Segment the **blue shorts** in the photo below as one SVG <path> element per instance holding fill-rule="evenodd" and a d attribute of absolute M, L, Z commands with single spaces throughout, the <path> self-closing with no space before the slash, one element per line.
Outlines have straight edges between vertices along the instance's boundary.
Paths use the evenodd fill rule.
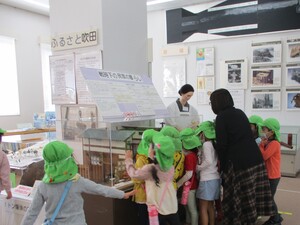
<path fill-rule="evenodd" d="M 200 181 L 197 191 L 196 196 L 199 199 L 210 201 L 216 200 L 220 198 L 220 193 L 221 179 L 213 179 L 215 180 L 204 181 Z"/>

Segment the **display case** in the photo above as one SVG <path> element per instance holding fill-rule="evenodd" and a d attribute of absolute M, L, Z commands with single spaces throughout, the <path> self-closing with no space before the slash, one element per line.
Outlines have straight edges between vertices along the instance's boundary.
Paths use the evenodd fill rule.
<path fill-rule="evenodd" d="M 287 176 L 296 177 L 298 172 L 300 171 L 300 152 L 299 154 L 300 146 L 299 147 L 300 139 L 300 127 L 298 126 L 281 126 L 280 130 L 281 132 L 281 164 L 281 173 L 283 176 Z"/>
<path fill-rule="evenodd" d="M 87 110 L 84 105 L 78 106 L 62 106 L 61 115 L 57 122 L 57 132 L 62 134 L 59 138 L 74 149 L 74 155 L 79 164 L 79 173 L 84 177 L 104 185 L 111 186 L 126 191 L 133 189 L 133 183 L 127 173 L 125 165 L 125 154 L 126 150 L 133 150 L 133 157 L 135 158 L 137 147 L 141 140 L 144 130 L 151 129 L 160 130 L 164 124 L 164 118 L 159 118 L 155 116 L 141 117 L 132 114 L 119 118 L 113 118 L 109 121 L 100 120 L 101 116 L 99 112 L 95 111 L 93 106 L 88 106 Z M 88 224 L 96 224 L 100 221 L 107 225 L 138 225 L 136 204 L 131 200 L 121 200 L 108 198 L 87 194 L 83 194 L 86 219 Z M 199 114 L 199 124 L 202 120 L 202 116 Z M 99 113 L 97 117 L 93 116 Z"/>

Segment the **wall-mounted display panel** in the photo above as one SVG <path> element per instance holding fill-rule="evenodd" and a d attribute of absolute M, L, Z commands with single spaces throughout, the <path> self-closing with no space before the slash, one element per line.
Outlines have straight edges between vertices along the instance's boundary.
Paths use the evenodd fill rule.
<path fill-rule="evenodd" d="M 269 110 L 267 111 L 276 110 L 280 110 L 281 102 L 281 94 L 280 90 L 271 90 L 267 91 L 253 91 L 251 92 L 252 106 L 252 110 Z"/>
<path fill-rule="evenodd" d="M 287 90 L 286 95 L 287 106 L 287 110 L 300 110 L 300 89 L 296 90 Z"/>
<path fill-rule="evenodd" d="M 296 38 L 294 39 L 288 39 L 287 42 L 287 46 L 286 44 L 287 50 L 287 62 L 300 62 L 300 38 Z"/>
<path fill-rule="evenodd" d="M 286 65 L 286 86 L 289 87 L 300 87 L 300 63 L 296 64 L 290 64 Z"/>
<path fill-rule="evenodd" d="M 247 89 L 247 59 L 238 59 L 236 60 L 224 60 L 220 62 L 220 70 L 221 68 L 220 75 L 221 87 L 223 87 L 229 89 Z"/>
<path fill-rule="evenodd" d="M 277 64 L 281 63 L 281 49 L 282 49 L 281 45 L 281 41 L 271 41 L 273 42 L 268 42 L 252 43 L 252 64 L 273 64 L 277 63 Z"/>
<path fill-rule="evenodd" d="M 254 88 L 263 88 L 280 87 L 281 85 L 281 66 L 279 65 L 276 65 L 272 66 L 256 66 L 251 68 L 251 87 Z"/>

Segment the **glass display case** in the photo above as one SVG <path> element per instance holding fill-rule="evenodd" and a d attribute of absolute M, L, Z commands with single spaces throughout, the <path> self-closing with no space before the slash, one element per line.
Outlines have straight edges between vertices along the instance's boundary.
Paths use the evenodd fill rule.
<path fill-rule="evenodd" d="M 158 131 L 164 126 L 164 118 L 158 118 L 154 116 L 142 117 L 135 116 L 116 119 L 112 121 L 100 121 L 101 116 L 98 113 L 95 106 L 89 105 L 62 105 L 60 118 L 58 118 L 56 123 L 57 127 L 58 140 L 62 140 L 74 149 L 74 155 L 79 165 L 79 172 L 82 176 L 99 183 L 110 186 L 114 186 L 120 189 L 124 190 L 132 187 L 132 183 L 126 172 L 124 159 L 126 150 L 133 150 L 135 156 L 138 144 L 142 138 L 143 131 L 147 129 L 154 129 Z M 198 125 L 202 120 L 202 115 L 197 116 Z"/>
<path fill-rule="evenodd" d="M 79 173 L 84 177 L 107 186 L 111 186 L 126 191 L 133 188 L 133 183 L 127 173 L 125 166 L 125 151 L 129 149 L 134 151 L 133 157 L 135 158 L 137 147 L 141 140 L 144 130 L 151 129 L 160 130 L 164 124 L 164 118 L 148 117 L 137 117 L 135 116 L 125 117 L 120 120 L 106 121 L 100 121 L 101 115 L 98 115 L 97 119 L 93 118 L 91 111 L 86 109 L 81 105 L 81 115 L 79 118 L 79 109 L 72 105 L 73 117 L 66 116 L 67 112 L 66 107 L 62 107 L 62 112 L 61 117 L 56 123 L 58 139 L 66 143 L 74 149 L 74 156 L 79 165 Z M 96 224 L 100 221 L 107 225 L 138 225 L 137 214 L 135 202 L 130 199 L 126 201 L 117 199 L 106 198 L 102 196 L 83 194 L 84 202 L 84 208 L 87 224 Z M 79 129 L 78 122 L 86 124 L 85 129 Z M 202 120 L 202 116 L 199 114 L 199 124 Z M 84 128 L 81 124 L 80 128 Z"/>
<path fill-rule="evenodd" d="M 298 172 L 300 171 L 300 155 L 299 151 L 300 145 L 299 147 L 300 139 L 300 127 L 298 126 L 281 126 L 280 130 L 281 132 L 281 157 L 282 155 L 281 162 L 281 173 L 283 176 L 287 176 L 296 177 Z"/>

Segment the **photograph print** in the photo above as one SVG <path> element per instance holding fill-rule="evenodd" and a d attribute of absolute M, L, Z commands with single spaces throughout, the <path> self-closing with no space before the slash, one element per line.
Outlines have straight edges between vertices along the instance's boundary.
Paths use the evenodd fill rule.
<path fill-rule="evenodd" d="M 241 63 L 234 63 L 232 64 L 228 64 L 228 83 L 241 83 Z"/>
<path fill-rule="evenodd" d="M 287 61 L 290 62 L 300 62 L 300 38 L 298 39 L 291 39 L 287 40 Z"/>
<path fill-rule="evenodd" d="M 274 58 L 274 48 L 270 47 L 268 48 L 263 48 L 255 49 L 253 52 L 253 63 L 265 63 L 272 62 Z"/>
<path fill-rule="evenodd" d="M 287 91 L 287 110 L 300 110 L 300 90 L 296 90 L 298 91 Z"/>
<path fill-rule="evenodd" d="M 276 87 L 280 87 L 281 85 L 281 67 L 279 64 L 278 66 L 268 67 L 252 67 L 252 71 L 251 76 L 252 74 L 251 83 L 251 87 L 256 88 L 263 88 Z"/>
<path fill-rule="evenodd" d="M 280 91 L 276 92 L 253 92 L 251 93 L 252 99 L 252 110 L 280 110 Z"/>
<path fill-rule="evenodd" d="M 247 63 L 247 59 L 235 59 L 233 60 L 223 60 L 219 63 L 221 68 L 220 75 L 221 86 L 228 89 L 247 89 Z"/>
<path fill-rule="evenodd" d="M 253 43 L 252 46 L 252 64 L 268 64 L 281 63 L 281 41 L 272 41 L 274 42 L 258 43 Z"/>
<path fill-rule="evenodd" d="M 287 65 L 286 80 L 286 86 L 289 87 L 300 87 L 300 64 L 296 65 Z"/>

